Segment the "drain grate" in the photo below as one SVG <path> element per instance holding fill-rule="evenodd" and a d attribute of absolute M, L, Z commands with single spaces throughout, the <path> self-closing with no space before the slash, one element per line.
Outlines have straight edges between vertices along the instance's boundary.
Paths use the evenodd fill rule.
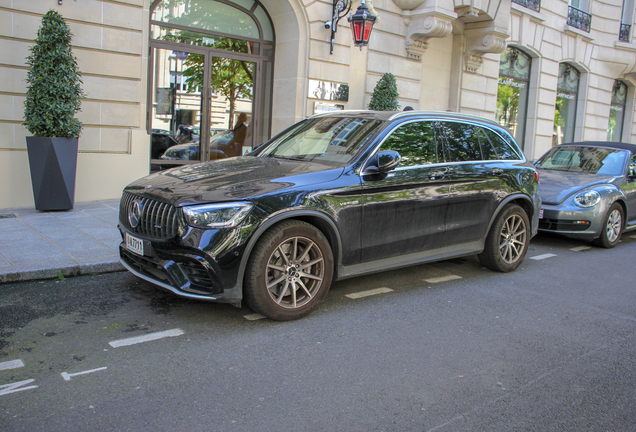
<path fill-rule="evenodd" d="M 14 214 L 0 214 L 0 219 L 5 219 L 14 218 L 18 217 Z"/>

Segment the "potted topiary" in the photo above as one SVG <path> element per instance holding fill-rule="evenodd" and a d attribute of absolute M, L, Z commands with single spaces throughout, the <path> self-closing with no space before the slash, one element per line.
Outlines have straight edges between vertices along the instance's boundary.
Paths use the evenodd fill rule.
<path fill-rule="evenodd" d="M 371 100 L 368 107 L 370 110 L 387 111 L 394 111 L 399 109 L 399 107 L 397 99 L 399 95 L 395 78 L 393 74 L 386 72 L 377 83 L 372 94 Z"/>
<path fill-rule="evenodd" d="M 28 71 L 27 86 L 23 125 L 35 136 L 27 137 L 27 147 L 35 204 L 35 208 L 40 211 L 61 210 L 70 210 L 74 207 L 78 144 L 82 123 L 73 116 L 80 110 L 81 99 L 84 95 L 81 86 L 81 76 L 76 59 L 72 54 L 70 44 L 72 35 L 63 17 L 56 11 L 50 10 L 43 18 L 35 43 L 30 49 L 31 53 L 27 58 Z"/>

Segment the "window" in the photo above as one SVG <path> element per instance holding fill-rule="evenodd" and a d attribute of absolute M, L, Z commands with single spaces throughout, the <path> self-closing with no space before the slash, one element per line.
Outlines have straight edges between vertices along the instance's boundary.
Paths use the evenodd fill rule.
<path fill-rule="evenodd" d="M 412 166 L 434 164 L 444 161 L 443 156 L 438 148 L 433 123 L 424 121 L 418 121 L 401 125 L 395 130 L 391 134 L 383 143 L 380 150 L 393 150 L 399 152 L 402 158 L 400 162 L 400 166 Z"/>
<path fill-rule="evenodd" d="M 446 147 L 447 161 L 451 162 L 474 161 L 483 160 L 478 136 L 480 129 L 478 126 L 464 123 L 448 122 L 442 122 L 440 125 L 440 135 Z"/>
<path fill-rule="evenodd" d="M 555 109 L 555 114 L 553 136 L 553 145 L 558 145 L 564 143 L 569 143 L 574 141 L 574 133 L 576 114 L 576 108 L 578 100 L 578 93 L 580 78 L 580 73 L 572 66 L 563 62 L 559 67 L 559 72 L 557 88 L 557 97 Z"/>
<path fill-rule="evenodd" d="M 511 47 L 501 55 L 497 101 L 497 108 L 496 119 L 501 125 L 510 129 L 514 136 L 516 141 L 524 148 L 524 139 L 526 123 L 528 99 L 528 92 L 530 77 L 531 57 L 516 48 Z"/>
<path fill-rule="evenodd" d="M 496 159 L 503 160 L 522 160 L 522 158 L 511 146 L 511 139 L 508 134 L 502 135 L 488 128 L 483 128 L 482 130 L 486 135 L 496 155 Z M 492 160 L 493 158 L 491 154 L 488 155 L 484 154 L 485 158 Z M 483 142 L 482 144 L 482 150 L 484 147 Z"/>
<path fill-rule="evenodd" d="M 590 32 L 591 26 L 591 15 L 587 12 L 589 12 L 589 8 L 590 0 L 570 0 L 570 5 L 568 9 L 568 13 L 567 24 L 575 28 L 588 32 Z"/>
<path fill-rule="evenodd" d="M 633 0 L 624 0 L 621 18 L 621 23 L 619 33 L 619 40 L 623 42 L 630 43 L 630 38 L 631 27 L 633 20 L 633 16 L 634 4 Z"/>
<path fill-rule="evenodd" d="M 626 84 L 617 80 L 614 84 L 610 109 L 610 115 L 608 129 L 608 141 L 615 141 L 619 142 L 622 140 L 627 98 L 627 93 L 628 89 Z"/>
<path fill-rule="evenodd" d="M 512 0 L 512 2 L 533 10 L 537 12 L 540 12 L 541 0 Z"/>

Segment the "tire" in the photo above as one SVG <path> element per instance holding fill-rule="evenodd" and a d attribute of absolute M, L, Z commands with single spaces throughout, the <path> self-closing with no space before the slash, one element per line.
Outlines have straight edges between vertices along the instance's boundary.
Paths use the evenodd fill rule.
<path fill-rule="evenodd" d="M 597 246 L 605 248 L 613 248 L 619 243 L 622 233 L 624 225 L 624 212 L 622 206 L 618 203 L 614 202 L 612 205 L 606 215 L 602 226 L 602 230 L 599 238 L 596 239 L 592 242 Z"/>
<path fill-rule="evenodd" d="M 478 255 L 480 261 L 483 266 L 494 271 L 505 272 L 509 272 L 515 270 L 522 262 L 527 252 L 530 239 L 530 225 L 528 217 L 525 211 L 518 205 L 514 204 L 510 204 L 503 209 L 495 220 L 486 238 L 484 251 Z"/>
<path fill-rule="evenodd" d="M 256 312 L 274 320 L 284 321 L 298 319 L 308 315 L 327 294 L 332 280 L 333 272 L 333 254 L 329 243 L 323 234 L 315 226 L 296 220 L 290 220 L 279 224 L 267 231 L 258 241 L 249 259 L 246 271 L 244 297 L 249 307 Z"/>

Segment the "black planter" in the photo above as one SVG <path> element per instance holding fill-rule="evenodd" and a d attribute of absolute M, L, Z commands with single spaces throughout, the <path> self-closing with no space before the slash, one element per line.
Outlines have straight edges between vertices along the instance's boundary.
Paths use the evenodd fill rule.
<path fill-rule="evenodd" d="M 78 148 L 78 138 L 27 137 L 27 146 L 35 205 L 37 211 L 69 210 L 73 208 L 74 201 Z"/>

